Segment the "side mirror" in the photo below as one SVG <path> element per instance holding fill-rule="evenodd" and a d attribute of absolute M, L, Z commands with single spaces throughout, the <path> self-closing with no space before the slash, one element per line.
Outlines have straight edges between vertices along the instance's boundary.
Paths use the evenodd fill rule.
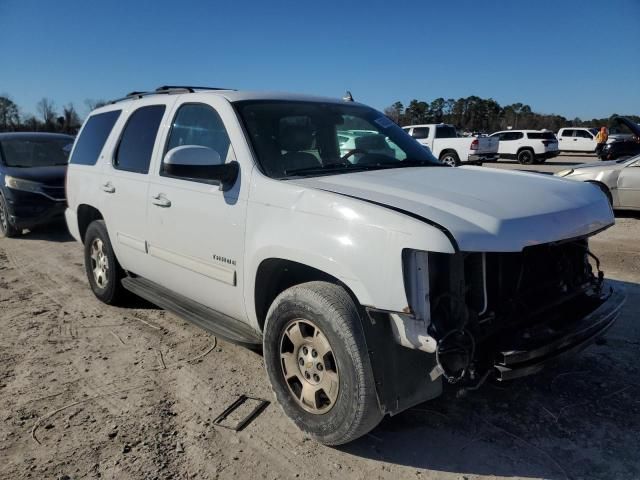
<path fill-rule="evenodd" d="M 239 164 L 235 161 L 228 163 L 221 163 L 221 158 L 218 152 L 210 148 L 204 146 L 190 145 L 186 145 L 173 148 L 166 153 L 163 162 L 163 173 L 169 176 L 182 178 L 191 180 L 220 185 L 220 190 L 227 190 L 233 186 L 239 174 Z"/>

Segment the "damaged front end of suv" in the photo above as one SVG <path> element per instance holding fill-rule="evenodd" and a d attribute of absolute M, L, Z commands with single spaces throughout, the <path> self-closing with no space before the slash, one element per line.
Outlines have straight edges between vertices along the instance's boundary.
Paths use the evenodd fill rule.
<path fill-rule="evenodd" d="M 440 394 L 444 384 L 454 384 L 460 393 L 475 389 L 487 380 L 505 381 L 536 373 L 565 355 L 576 352 L 594 342 L 612 326 L 624 302 L 625 296 L 606 282 L 598 260 L 589 249 L 587 237 L 527 247 L 519 252 L 458 252 L 450 254 L 408 250 L 403 251 L 403 268 L 410 311 L 406 313 L 388 313 L 369 311 L 370 331 L 389 323 L 398 348 L 392 349 L 382 344 L 373 345 L 372 362 L 377 363 L 379 396 L 385 409 L 392 414 Z M 391 322 L 383 322 L 382 316 L 386 316 Z"/>

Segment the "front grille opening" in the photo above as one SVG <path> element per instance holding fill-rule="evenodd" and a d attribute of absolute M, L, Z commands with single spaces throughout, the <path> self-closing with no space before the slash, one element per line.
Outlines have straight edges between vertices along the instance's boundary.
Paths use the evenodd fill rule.
<path fill-rule="evenodd" d="M 555 311 L 567 312 L 567 304 L 590 295 L 597 295 L 599 281 L 589 260 L 587 240 L 577 240 L 558 244 L 549 244 L 527 247 L 521 252 L 498 253 L 462 252 L 453 255 L 433 253 L 429 258 L 430 296 L 433 334 L 437 339 L 454 329 L 470 329 L 479 340 L 498 331 L 524 324 L 530 324 L 549 317 Z"/>

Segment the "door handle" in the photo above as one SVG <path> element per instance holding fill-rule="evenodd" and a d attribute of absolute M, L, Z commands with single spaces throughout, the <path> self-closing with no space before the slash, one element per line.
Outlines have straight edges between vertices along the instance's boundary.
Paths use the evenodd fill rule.
<path fill-rule="evenodd" d="M 157 195 L 152 197 L 152 203 L 157 206 L 165 208 L 167 208 L 171 206 L 171 201 L 164 196 L 164 194 L 159 194 Z"/>
<path fill-rule="evenodd" d="M 114 193 L 116 189 L 115 188 L 110 181 L 101 186 L 102 190 L 107 193 Z"/>

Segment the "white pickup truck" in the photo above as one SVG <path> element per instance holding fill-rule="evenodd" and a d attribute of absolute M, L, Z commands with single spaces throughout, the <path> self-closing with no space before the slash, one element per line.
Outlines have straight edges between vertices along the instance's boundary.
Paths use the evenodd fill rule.
<path fill-rule="evenodd" d="M 459 137 L 454 126 L 446 124 L 421 124 L 402 127 L 405 131 L 420 143 L 428 147 L 434 155 L 442 162 L 456 167 L 462 163 L 473 163 L 494 162 L 498 160 L 498 151 L 499 143 L 496 139 L 489 137 Z"/>
<path fill-rule="evenodd" d="M 379 111 L 355 102 L 304 96 L 182 87 L 164 87 L 150 93 L 135 93 L 91 112 L 75 141 L 67 173 L 67 223 L 72 236 L 83 244 L 87 281 L 98 300 L 115 305 L 130 291 L 227 340 L 263 350 L 265 367 L 278 403 L 295 424 L 320 442 L 333 445 L 348 442 L 368 432 L 387 414 L 392 415 L 440 395 L 445 385 L 476 389 L 486 379 L 504 381 L 532 374 L 596 340 L 612 325 L 625 297 L 608 285 L 589 251 L 589 238 L 615 222 L 607 199 L 597 186 L 550 176 L 475 167 L 448 168 Z"/>

